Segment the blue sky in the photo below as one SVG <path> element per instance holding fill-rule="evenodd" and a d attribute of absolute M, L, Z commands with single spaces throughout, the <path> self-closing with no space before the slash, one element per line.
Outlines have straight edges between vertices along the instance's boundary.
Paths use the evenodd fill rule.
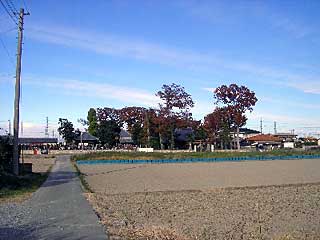
<path fill-rule="evenodd" d="M 319 79 L 320 67 L 320 32 L 319 1 L 197 1 L 193 0 L 177 1 L 103 1 L 57 1 L 49 0 L 43 1 L 25 0 L 31 15 L 25 17 L 25 31 L 22 73 L 22 86 L 21 119 L 24 123 L 24 136 L 43 136 L 46 115 L 49 117 L 50 132 L 56 128 L 58 117 L 70 118 L 77 126 L 77 119 L 86 117 L 87 111 L 90 107 L 156 106 L 157 100 L 154 94 L 162 85 L 174 82 L 183 85 L 192 96 L 196 104 L 193 113 L 195 118 L 201 119 L 215 107 L 213 96 L 210 90 L 222 84 L 235 83 L 245 85 L 255 92 L 259 100 L 252 113 L 248 115 L 249 119 L 247 127 L 259 130 L 259 120 L 263 119 L 264 132 L 273 132 L 273 122 L 277 121 L 278 131 L 286 132 L 293 129 L 301 135 L 320 133 L 320 83 Z M 0 8 L 0 37 L 6 48 L 0 45 L 0 127 L 6 128 L 8 119 L 13 119 L 13 113 L 16 37 L 15 25 L 2 8 Z M 21 5 L 20 1 L 14 0 L 16 7 Z"/>

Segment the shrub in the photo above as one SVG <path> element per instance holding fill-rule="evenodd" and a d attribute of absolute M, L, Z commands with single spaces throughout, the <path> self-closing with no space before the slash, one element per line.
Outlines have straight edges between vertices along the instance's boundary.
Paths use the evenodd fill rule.
<path fill-rule="evenodd" d="M 11 143 L 11 138 L 8 136 L 0 136 L 0 173 L 3 172 L 11 172 L 12 168 L 13 150 L 13 146 Z"/>

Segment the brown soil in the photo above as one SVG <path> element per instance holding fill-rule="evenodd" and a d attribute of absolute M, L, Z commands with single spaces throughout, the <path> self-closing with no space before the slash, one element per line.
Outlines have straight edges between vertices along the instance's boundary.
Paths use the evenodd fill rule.
<path fill-rule="evenodd" d="M 301 185 L 299 186 L 252 188 L 226 189 L 205 192 L 199 191 L 189 191 L 171 192 L 135 193 L 111 195 L 100 193 L 94 193 L 88 194 L 88 198 L 100 216 L 103 224 L 105 224 L 110 235 L 110 239 L 217 239 L 320 239 L 320 185 Z"/>
<path fill-rule="evenodd" d="M 173 164 L 155 165 L 103 165 L 87 166 L 81 165 L 81 171 L 87 174 L 86 180 L 96 193 L 87 193 L 87 197 L 100 217 L 103 224 L 105 224 L 111 240 L 118 239 L 165 239 L 169 240 L 212 239 L 280 239 L 284 240 L 301 239 L 320 239 L 320 184 L 311 182 L 319 181 L 319 160 L 309 160 L 305 161 L 283 161 L 228 163 Z M 261 188 L 256 185 L 266 185 Z"/>

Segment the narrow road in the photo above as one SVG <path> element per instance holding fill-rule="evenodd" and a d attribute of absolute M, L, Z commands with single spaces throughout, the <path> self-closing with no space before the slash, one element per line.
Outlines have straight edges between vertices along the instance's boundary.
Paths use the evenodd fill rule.
<path fill-rule="evenodd" d="M 64 240 L 83 239 L 93 239 L 98 240 L 107 238 L 103 228 L 98 222 L 98 218 L 90 205 L 84 197 L 81 187 L 80 181 L 71 165 L 69 156 L 58 156 L 55 164 L 47 180 L 33 195 L 29 200 L 19 205 L 13 204 L 4 206 L 0 206 L 0 239 L 59 239 Z"/>

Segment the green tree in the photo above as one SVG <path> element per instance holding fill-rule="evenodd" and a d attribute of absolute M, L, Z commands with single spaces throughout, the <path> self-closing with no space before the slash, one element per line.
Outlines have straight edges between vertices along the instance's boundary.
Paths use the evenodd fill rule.
<path fill-rule="evenodd" d="M 97 130 L 98 126 L 97 117 L 97 113 L 95 109 L 94 108 L 90 108 L 88 112 L 87 119 L 88 127 L 88 131 L 91 135 L 96 136 L 97 136 Z"/>
<path fill-rule="evenodd" d="M 59 133 L 63 138 L 66 142 L 68 144 L 72 143 L 75 138 L 75 135 L 73 123 L 64 118 L 59 118 L 59 123 L 58 121 L 59 126 L 58 131 Z"/>
<path fill-rule="evenodd" d="M 101 143 L 105 144 L 110 148 L 116 145 L 119 141 L 120 137 L 120 133 L 122 124 L 120 116 L 119 110 L 112 108 L 108 108 L 104 107 L 106 108 L 98 108 L 97 111 L 97 124 L 98 122 L 97 131 L 97 136 L 101 142 Z"/>
<path fill-rule="evenodd" d="M 117 123 L 113 120 L 108 120 L 110 121 L 102 121 L 97 129 L 97 136 L 101 142 L 102 144 L 106 144 L 109 148 L 116 146 L 116 145 L 119 141 L 119 136 L 121 129 Z"/>

